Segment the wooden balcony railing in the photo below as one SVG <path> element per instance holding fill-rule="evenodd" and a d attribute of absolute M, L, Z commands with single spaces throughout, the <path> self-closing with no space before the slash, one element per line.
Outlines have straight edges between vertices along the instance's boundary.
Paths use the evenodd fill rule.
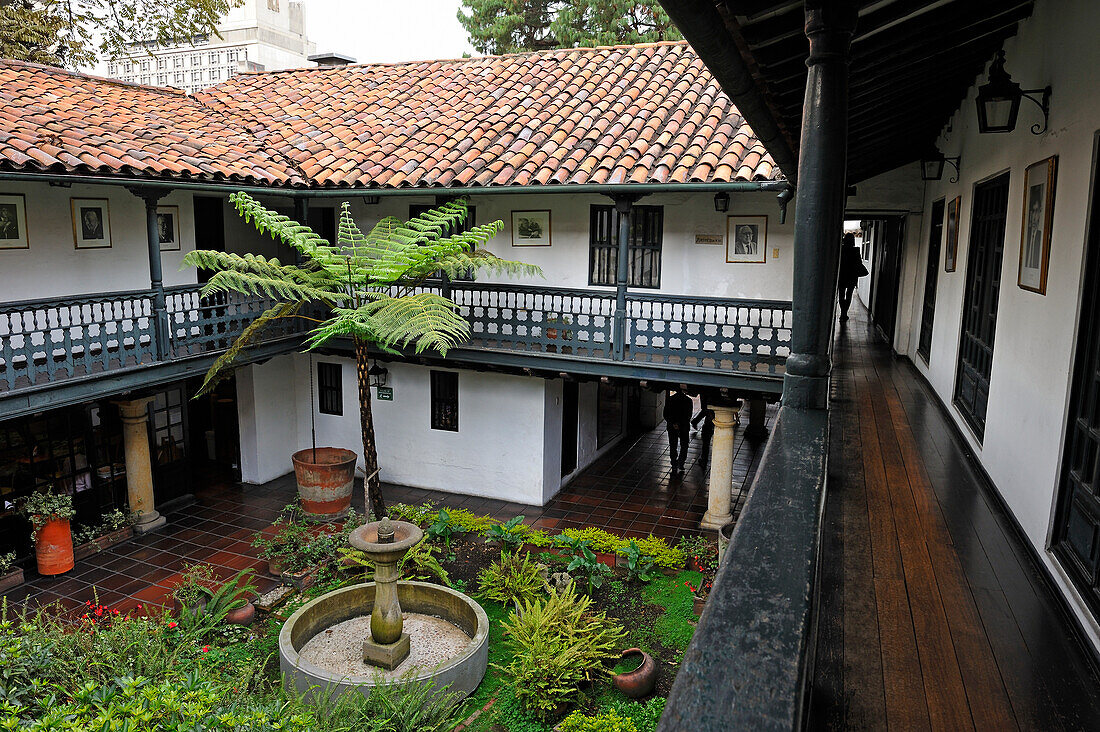
<path fill-rule="evenodd" d="M 618 361 L 642 367 L 673 366 L 700 371 L 772 376 L 781 374 L 787 353 L 791 324 L 791 303 L 631 293 L 627 297 L 625 318 L 615 319 L 615 292 L 475 283 L 449 283 L 449 293 L 471 325 L 471 339 L 462 349 L 519 353 L 534 357 L 549 355 L 594 361 Z M 271 303 L 264 298 L 222 294 L 200 298 L 198 284 L 165 288 L 165 309 L 158 312 L 153 290 L 13 302 L 0 305 L 0 395 L 47 387 L 60 382 L 221 352 Z M 298 344 L 292 337 L 308 328 L 304 321 L 291 319 L 265 329 L 264 340 L 287 339 L 289 350 Z"/>

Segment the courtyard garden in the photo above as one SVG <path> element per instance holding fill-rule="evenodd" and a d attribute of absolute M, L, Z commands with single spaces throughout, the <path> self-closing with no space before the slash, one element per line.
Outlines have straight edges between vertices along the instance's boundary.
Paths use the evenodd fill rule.
<path fill-rule="evenodd" d="M 618 730 L 636 732 L 655 729 L 718 563 L 713 540 L 690 536 L 673 543 L 658 537 L 624 537 L 592 527 L 549 532 L 527 526 L 520 515 L 507 521 L 429 504 L 390 506 L 390 516 L 420 526 L 426 537 L 401 560 L 400 578 L 450 587 L 475 599 L 489 617 L 488 668 L 479 686 L 460 703 L 428 684 L 380 684 L 367 698 L 353 693 L 337 699 L 285 690 L 279 664 L 279 632 L 292 613 L 323 594 L 374 579 L 372 562 L 348 544 L 348 535 L 364 521 L 353 511 L 343 523 L 316 524 L 291 505 L 271 527 L 254 535 L 253 545 L 283 581 L 279 588 L 257 598 L 251 569 L 220 581 L 202 563 L 188 567 L 175 591 L 173 607 L 148 606 L 126 613 L 92 602 L 73 614 L 50 608 L 30 614 L 5 604 L 0 629 L 0 729 L 63 730 L 307 730 L 462 730 L 497 732 Z"/>

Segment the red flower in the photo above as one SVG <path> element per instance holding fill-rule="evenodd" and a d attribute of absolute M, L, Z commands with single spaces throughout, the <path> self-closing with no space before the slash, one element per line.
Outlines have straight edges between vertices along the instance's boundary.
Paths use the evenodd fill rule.
<path fill-rule="evenodd" d="M 174 621 L 172 621 L 167 624 L 167 627 L 171 629 L 177 627 L 178 623 Z"/>
<path fill-rule="evenodd" d="M 201 651 L 204 653 L 208 652 L 210 650 L 210 646 L 208 645 L 206 645 L 202 647 Z"/>

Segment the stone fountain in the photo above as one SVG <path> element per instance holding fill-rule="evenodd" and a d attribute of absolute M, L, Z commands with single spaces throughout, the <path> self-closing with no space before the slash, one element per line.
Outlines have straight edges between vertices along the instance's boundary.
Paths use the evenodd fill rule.
<path fill-rule="evenodd" d="M 321 689 L 332 693 L 333 698 L 353 689 L 367 696 L 374 686 L 384 683 L 431 683 L 460 699 L 473 691 L 484 677 L 488 659 L 488 619 L 483 609 L 468 596 L 443 586 L 428 583 L 399 580 L 399 565 L 404 555 L 424 538 L 422 530 L 414 524 L 386 519 L 359 527 L 348 538 L 352 546 L 368 555 L 375 567 L 375 581 L 343 588 L 317 598 L 291 615 L 280 632 L 280 663 L 287 685 L 308 696 Z"/>

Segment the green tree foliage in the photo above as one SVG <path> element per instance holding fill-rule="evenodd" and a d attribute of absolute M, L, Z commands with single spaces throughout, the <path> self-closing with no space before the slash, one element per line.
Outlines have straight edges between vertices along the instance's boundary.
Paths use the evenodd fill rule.
<path fill-rule="evenodd" d="M 371 347 L 398 355 L 406 347 L 418 354 L 430 349 L 443 354 L 469 337 L 470 326 L 451 299 L 419 287 L 439 271 L 450 277 L 480 272 L 539 273 L 538 267 L 499 258 L 482 247 L 504 227 L 499 220 L 457 233 L 468 212 L 465 199 L 454 200 L 403 223 L 393 216 L 382 219 L 366 235 L 358 228 L 345 201 L 342 208 L 335 247 L 308 227 L 266 208 L 243 192 L 229 198 L 247 222 L 297 251 L 304 262 L 298 266 L 255 255 L 199 250 L 188 253 L 183 263 L 215 271 L 201 295 L 232 292 L 269 298 L 274 303 L 243 330 L 230 349 L 217 360 L 208 373 L 203 389 L 207 390 L 233 365 L 243 349 L 255 342 L 264 328 L 280 319 L 302 317 L 316 324 L 307 341 L 309 348 L 320 347 L 336 337 L 350 338 L 355 345 L 365 469 L 372 508 L 378 519 L 385 511 L 377 468 L 377 454 L 367 378 Z"/>
<path fill-rule="evenodd" d="M 168 2 L 149 0 L 0 0 L 0 57 L 70 68 L 93 65 L 100 57 L 117 58 L 147 51 L 133 51 L 134 44 L 154 42 L 163 46 L 179 44 L 199 35 L 214 34 L 217 21 L 232 8 L 241 4 L 242 0 L 175 0 Z"/>
<path fill-rule="evenodd" d="M 469 35 L 471 44 L 481 53 L 498 54 L 565 48 L 638 43 L 681 39 L 682 37 L 657 0 L 464 0 L 457 17 Z"/>

